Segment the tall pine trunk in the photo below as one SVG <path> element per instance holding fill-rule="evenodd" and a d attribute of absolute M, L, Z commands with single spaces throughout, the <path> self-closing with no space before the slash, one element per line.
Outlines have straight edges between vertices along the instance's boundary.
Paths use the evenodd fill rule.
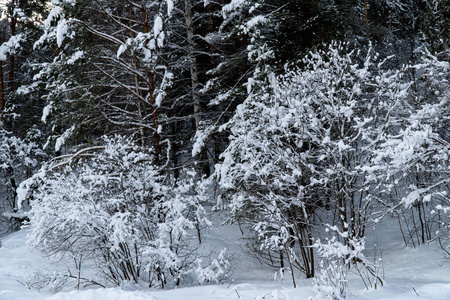
<path fill-rule="evenodd" d="M 184 13 L 187 33 L 188 51 L 188 57 L 190 64 L 191 85 L 192 101 L 194 113 L 195 127 L 197 133 L 201 128 L 201 111 L 200 98 L 198 88 L 199 83 L 198 76 L 198 71 L 196 58 L 195 53 L 194 30 L 192 13 L 191 4 L 191 0 L 184 0 L 185 9 Z M 196 159 L 196 168 L 199 174 L 205 174 L 209 175 L 209 166 L 207 162 L 206 163 L 207 157 L 205 146 L 202 150 L 197 156 Z"/>
<path fill-rule="evenodd" d="M 147 76 L 147 83 L 149 87 L 148 91 L 150 106 L 151 104 L 153 127 L 154 131 L 153 135 L 155 154 L 156 160 L 158 160 L 161 152 L 160 137 L 158 130 L 158 115 L 155 98 L 155 81 L 154 74 L 150 71 L 148 71 Z M 148 15 L 145 7 L 141 5 L 141 9 L 143 24 L 143 31 L 145 34 L 149 33 L 149 28 Z"/>
<path fill-rule="evenodd" d="M 185 10 L 185 19 L 187 32 L 188 50 L 188 55 L 190 63 L 191 84 L 192 100 L 193 98 L 194 115 L 196 130 L 199 130 L 201 120 L 200 111 L 200 101 L 198 91 L 198 72 L 195 54 L 194 49 L 194 33 L 193 22 L 192 17 L 191 4 L 190 0 L 184 0 Z"/>
<path fill-rule="evenodd" d="M 9 92 L 12 92 L 14 88 L 15 70 L 15 56 L 12 54 L 10 54 L 9 61 L 9 80 L 8 82 Z M 15 36 L 16 32 L 16 26 L 17 22 L 16 18 L 12 12 L 11 17 L 10 26 L 11 32 L 11 36 Z M 14 10 L 14 5 L 13 8 Z"/>
<path fill-rule="evenodd" d="M 4 90 L 4 86 L 3 67 L 3 62 L 4 61 L 0 60 L 0 114 L 1 122 L 4 123 L 4 115 L 5 105 Z"/>

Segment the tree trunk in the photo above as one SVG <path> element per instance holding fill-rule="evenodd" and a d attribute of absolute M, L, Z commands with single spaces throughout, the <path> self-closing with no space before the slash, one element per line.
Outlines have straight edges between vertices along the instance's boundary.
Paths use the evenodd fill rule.
<path fill-rule="evenodd" d="M 209 32 L 210 34 L 214 34 L 215 30 L 214 29 L 214 22 L 213 17 L 214 13 L 213 9 L 212 4 L 210 1 L 208 4 L 208 12 L 209 28 Z M 215 48 L 214 43 L 211 42 L 210 45 L 210 57 L 211 65 L 214 66 L 215 64 L 215 57 L 214 59 Z"/>
<path fill-rule="evenodd" d="M 15 58 L 13 54 L 10 54 L 9 61 L 10 66 L 9 67 L 9 81 L 8 83 L 9 91 L 12 92 L 14 88 L 15 65 Z M 12 13 L 11 16 L 10 26 L 11 30 L 11 36 L 14 36 L 16 33 L 16 19 L 14 15 Z M 14 10 L 14 5 L 13 8 Z"/>
<path fill-rule="evenodd" d="M 196 59 L 195 54 L 194 31 L 192 15 L 191 6 L 191 0 L 184 0 L 185 12 L 184 11 L 186 25 L 188 46 L 188 56 L 190 63 L 191 85 L 191 90 L 193 103 L 195 126 L 196 131 L 200 131 L 201 115 L 201 110 L 199 93 L 198 88 L 199 83 L 198 80 L 198 71 Z M 209 177 L 209 165 L 206 161 L 207 161 L 207 154 L 204 146 L 202 150 L 196 160 L 196 167 L 198 171 L 198 174 L 205 174 Z"/>
<path fill-rule="evenodd" d="M 151 105 L 152 113 L 152 118 L 154 130 L 153 136 L 154 142 L 155 156 L 158 161 L 161 152 L 160 137 L 158 130 L 158 114 L 156 105 L 154 91 L 155 93 L 155 85 L 154 74 L 150 71 L 148 71 L 147 76 L 148 85 L 149 87 L 148 91 L 149 97 L 149 101 Z M 144 6 L 142 6 L 141 9 L 143 21 L 143 33 L 149 33 L 149 29 L 148 16 L 147 12 Z"/>
<path fill-rule="evenodd" d="M 192 100 L 193 98 L 194 115 L 196 130 L 199 130 L 201 120 L 200 111 L 200 101 L 198 91 L 198 72 L 195 54 L 194 51 L 194 31 L 192 21 L 191 3 L 190 0 L 184 0 L 185 10 L 185 19 L 187 32 L 188 48 L 188 55 L 190 63 L 191 82 Z"/>
<path fill-rule="evenodd" d="M 2 124 L 3 122 L 4 124 L 4 114 L 5 104 L 4 91 L 4 87 L 3 68 L 3 61 L 0 60 L 0 112 L 1 116 L 0 116 Z"/>
<path fill-rule="evenodd" d="M 152 118 L 154 130 L 154 137 L 153 135 L 154 141 L 155 155 L 157 160 L 158 160 L 161 152 L 160 137 L 158 130 L 158 115 L 157 110 L 154 93 L 155 89 L 154 75 L 150 72 L 147 76 L 149 87 L 149 98 L 151 106 L 152 112 Z"/>
<path fill-rule="evenodd" d="M 14 89 L 14 73 L 15 59 L 14 55 L 11 55 L 9 58 L 9 80 L 8 85 L 10 94 Z"/>

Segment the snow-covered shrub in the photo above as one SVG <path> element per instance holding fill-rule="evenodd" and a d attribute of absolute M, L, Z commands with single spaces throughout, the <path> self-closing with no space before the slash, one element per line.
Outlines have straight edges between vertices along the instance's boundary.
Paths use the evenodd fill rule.
<path fill-rule="evenodd" d="M 411 88 L 408 93 L 410 95 L 407 102 L 402 103 L 403 109 L 399 108 L 392 112 L 391 118 L 397 120 L 394 125 L 380 137 L 380 145 L 374 153 L 373 162 L 380 172 L 379 180 L 384 183 L 381 196 L 385 199 L 392 199 L 390 205 L 399 215 L 404 236 L 405 244 L 418 245 L 428 242 L 436 238 L 436 230 L 442 238 L 450 236 L 443 230 L 448 224 L 448 216 L 444 208 L 449 207 L 448 194 L 448 184 L 450 180 L 449 160 L 450 148 L 449 122 L 450 108 L 450 90 L 449 75 L 450 65 L 448 61 L 444 61 L 433 55 L 427 49 L 417 50 L 419 58 L 419 63 L 410 67 L 415 79 Z"/>
<path fill-rule="evenodd" d="M 346 244 L 341 243 L 335 236 L 330 239 L 326 239 L 326 242 L 322 242 L 319 238 L 313 246 L 317 250 L 318 254 L 321 258 L 318 273 L 315 278 L 313 288 L 316 294 L 313 299 L 320 300 L 342 300 L 346 298 L 348 276 L 348 272 L 352 271 L 356 273 L 360 276 L 367 288 L 372 287 L 377 287 L 378 282 L 382 285 L 383 283 L 377 273 L 378 267 L 368 261 L 362 252 L 365 248 L 365 242 L 364 238 L 355 238 L 348 240 Z M 336 227 L 330 227 L 342 237 L 345 233 L 340 232 Z"/>
<path fill-rule="evenodd" d="M 12 230 L 18 230 L 20 226 L 20 222 L 24 220 L 25 216 L 17 211 L 16 202 L 16 184 L 25 179 L 27 175 L 36 169 L 41 161 L 47 156 L 41 149 L 39 145 L 33 140 L 31 132 L 27 137 L 23 139 L 16 136 L 1 127 L 0 130 L 0 174 L 3 179 L 0 184 L 1 197 L 0 198 L 0 235 Z"/>
<path fill-rule="evenodd" d="M 231 269 L 231 264 L 228 255 L 228 251 L 225 247 L 219 254 L 208 266 L 204 267 L 202 265 L 202 260 L 200 259 L 197 260 L 197 267 L 193 271 L 200 284 L 211 282 L 217 283 L 225 279 L 230 275 Z"/>
<path fill-rule="evenodd" d="M 208 225 L 204 210 L 201 204 L 202 199 L 197 196 L 192 175 L 176 181 L 152 163 L 154 158 L 149 151 L 123 138 L 105 138 L 105 145 L 83 149 L 74 154 L 62 156 L 45 165 L 40 172 L 19 186 L 20 201 L 30 197 L 31 210 L 29 213 L 31 230 L 28 242 L 46 254 L 68 259 L 74 262 L 77 273 L 77 287 L 86 278 L 86 284 L 91 284 L 93 280 L 100 283 L 110 282 L 118 285 L 129 281 L 133 282 L 146 281 L 151 286 L 161 286 L 179 284 L 183 278 L 195 265 L 195 256 L 189 242 L 196 234 L 195 229 L 197 223 Z M 91 277 L 82 274 L 84 265 L 93 265 L 98 272 Z"/>
<path fill-rule="evenodd" d="M 234 220 L 249 221 L 256 232 L 260 249 L 270 254 L 270 260 L 279 255 L 276 267 L 283 268 L 286 261 L 292 273 L 296 267 L 310 277 L 314 276 L 313 251 L 310 246 L 314 243 L 313 230 L 315 213 L 318 208 L 327 208 L 335 213 L 334 221 L 340 230 L 346 233 L 345 244 L 354 238 L 362 238 L 377 200 L 370 194 L 372 185 L 377 185 L 371 158 L 374 150 L 379 143 L 378 136 L 390 127 L 389 115 L 392 109 L 405 99 L 409 85 L 403 82 L 403 73 L 385 70 L 378 56 L 371 48 L 351 50 L 351 44 L 332 43 L 327 49 L 310 53 L 300 64 L 305 67 L 287 67 L 283 75 L 268 74 L 266 81 L 249 91 L 249 95 L 243 104 L 238 107 L 236 113 L 227 126 L 231 131 L 230 144 L 222 155 L 223 164 L 218 167 L 216 173 L 224 190 L 224 195 L 228 195 Z"/>
<path fill-rule="evenodd" d="M 319 269 L 315 277 L 314 282 L 313 289 L 316 295 L 310 299 L 320 300 L 340 300 L 345 299 L 346 292 L 347 288 L 347 266 L 343 266 L 335 260 L 327 261 L 321 260 L 319 263 Z"/>

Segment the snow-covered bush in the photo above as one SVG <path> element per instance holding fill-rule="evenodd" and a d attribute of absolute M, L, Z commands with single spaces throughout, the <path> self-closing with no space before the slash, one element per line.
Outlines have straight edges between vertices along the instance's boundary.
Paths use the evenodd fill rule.
<path fill-rule="evenodd" d="M 449 62 L 432 55 L 427 49 L 417 50 L 419 58 L 419 63 L 410 67 L 415 79 L 409 93 L 408 101 L 403 103 L 403 110 L 398 108 L 392 112 L 391 118 L 397 120 L 394 125 L 380 137 L 380 144 L 373 158 L 373 164 L 378 166 L 380 182 L 384 183 L 382 193 L 383 199 L 391 199 L 390 206 L 398 212 L 406 245 L 416 246 L 428 242 L 436 238 L 436 230 L 442 237 L 449 238 L 444 229 L 449 222 L 445 207 L 449 207 L 448 194 L 448 184 L 450 180 L 449 162 L 450 144 L 449 125 L 450 105 Z"/>
<path fill-rule="evenodd" d="M 197 267 L 193 271 L 200 284 L 211 282 L 217 283 L 225 279 L 230 275 L 231 269 L 231 264 L 228 255 L 228 251 L 225 247 L 214 260 L 213 259 L 209 265 L 205 267 L 202 266 L 202 260 L 200 259 L 197 260 Z"/>
<path fill-rule="evenodd" d="M 346 298 L 348 277 L 348 272 L 353 272 L 360 276 L 367 288 L 377 287 L 379 282 L 382 286 L 384 284 L 378 274 L 378 266 L 367 260 L 363 253 L 365 246 L 365 242 L 364 238 L 355 238 L 348 240 L 346 244 L 341 243 L 334 235 L 331 239 L 326 239 L 326 242 L 322 242 L 319 238 L 313 246 L 317 251 L 321 259 L 318 272 L 314 281 L 313 289 L 317 295 L 312 299 L 321 300 L 342 300 Z M 346 234 L 333 227 L 328 226 L 327 231 L 331 228 L 334 231 L 342 238 Z"/>
<path fill-rule="evenodd" d="M 314 297 L 309 299 L 322 300 L 341 300 L 345 299 L 346 292 L 347 288 L 347 266 L 344 266 L 337 261 L 336 260 L 328 261 L 321 260 L 319 263 L 319 267 L 318 274 L 316 274 L 314 281 L 313 289 L 315 293 Z"/>
<path fill-rule="evenodd" d="M 28 242 L 46 254 L 73 261 L 78 274 L 74 276 L 77 280 L 77 287 L 84 282 L 91 285 L 93 281 L 104 284 L 108 282 L 119 285 L 129 281 L 134 282 L 145 281 L 151 286 L 160 286 L 179 284 L 185 275 L 191 273 L 192 268 L 197 268 L 191 242 L 197 236 L 195 224 L 208 225 L 204 210 L 201 204 L 202 200 L 196 193 L 193 176 L 186 175 L 183 179 L 175 180 L 153 164 L 153 155 L 143 148 L 123 138 L 105 138 L 105 145 L 83 149 L 74 154 L 63 156 L 55 159 L 43 167 L 41 171 L 20 185 L 19 192 L 20 200 L 30 199 L 31 209 L 29 213 L 31 230 Z M 94 265 L 98 274 L 83 274 L 84 264 Z"/>
<path fill-rule="evenodd" d="M 33 140 L 32 132 L 24 139 L 18 137 L 1 127 L 0 130 L 0 174 L 3 178 L 0 188 L 1 193 L 0 204 L 0 235 L 12 230 L 18 230 L 21 222 L 26 216 L 17 212 L 16 201 L 16 184 L 23 180 L 33 171 L 38 167 L 40 162 L 47 156 L 41 149 L 39 145 Z"/>
<path fill-rule="evenodd" d="M 297 267 L 309 277 L 314 276 L 313 252 L 311 247 L 314 242 L 313 231 L 316 209 L 321 208 L 331 209 L 335 214 L 333 223 L 345 234 L 344 245 L 354 238 L 363 238 L 376 201 L 371 193 L 372 184 L 376 184 L 375 169 L 371 160 L 379 135 L 390 128 L 389 115 L 392 109 L 405 99 L 409 85 L 403 82 L 403 73 L 385 70 L 378 56 L 371 48 L 351 50 L 351 44 L 332 43 L 327 49 L 310 53 L 300 64 L 305 67 L 287 67 L 284 75 L 269 74 L 265 83 L 248 91 L 249 95 L 227 126 L 231 131 L 230 144 L 223 154 L 223 164 L 218 167 L 216 173 L 223 188 L 224 194 L 228 195 L 234 220 L 244 220 L 251 223 L 256 232 L 261 250 L 271 253 L 271 258 L 280 254 L 279 267 L 283 267 L 285 259 L 292 270 Z"/>

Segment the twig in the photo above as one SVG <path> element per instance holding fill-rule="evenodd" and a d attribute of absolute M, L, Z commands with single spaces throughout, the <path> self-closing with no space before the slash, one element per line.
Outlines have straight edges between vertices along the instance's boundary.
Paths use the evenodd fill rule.
<path fill-rule="evenodd" d="M 227 287 L 227 289 L 234 283 L 234 279 L 232 279 L 231 282 Z"/>
<path fill-rule="evenodd" d="M 24 283 L 19 280 L 15 280 L 24 286 L 28 288 L 28 285 Z"/>
<path fill-rule="evenodd" d="M 414 287 L 413 285 L 412 288 L 418 297 L 420 297 L 419 294 Z"/>

